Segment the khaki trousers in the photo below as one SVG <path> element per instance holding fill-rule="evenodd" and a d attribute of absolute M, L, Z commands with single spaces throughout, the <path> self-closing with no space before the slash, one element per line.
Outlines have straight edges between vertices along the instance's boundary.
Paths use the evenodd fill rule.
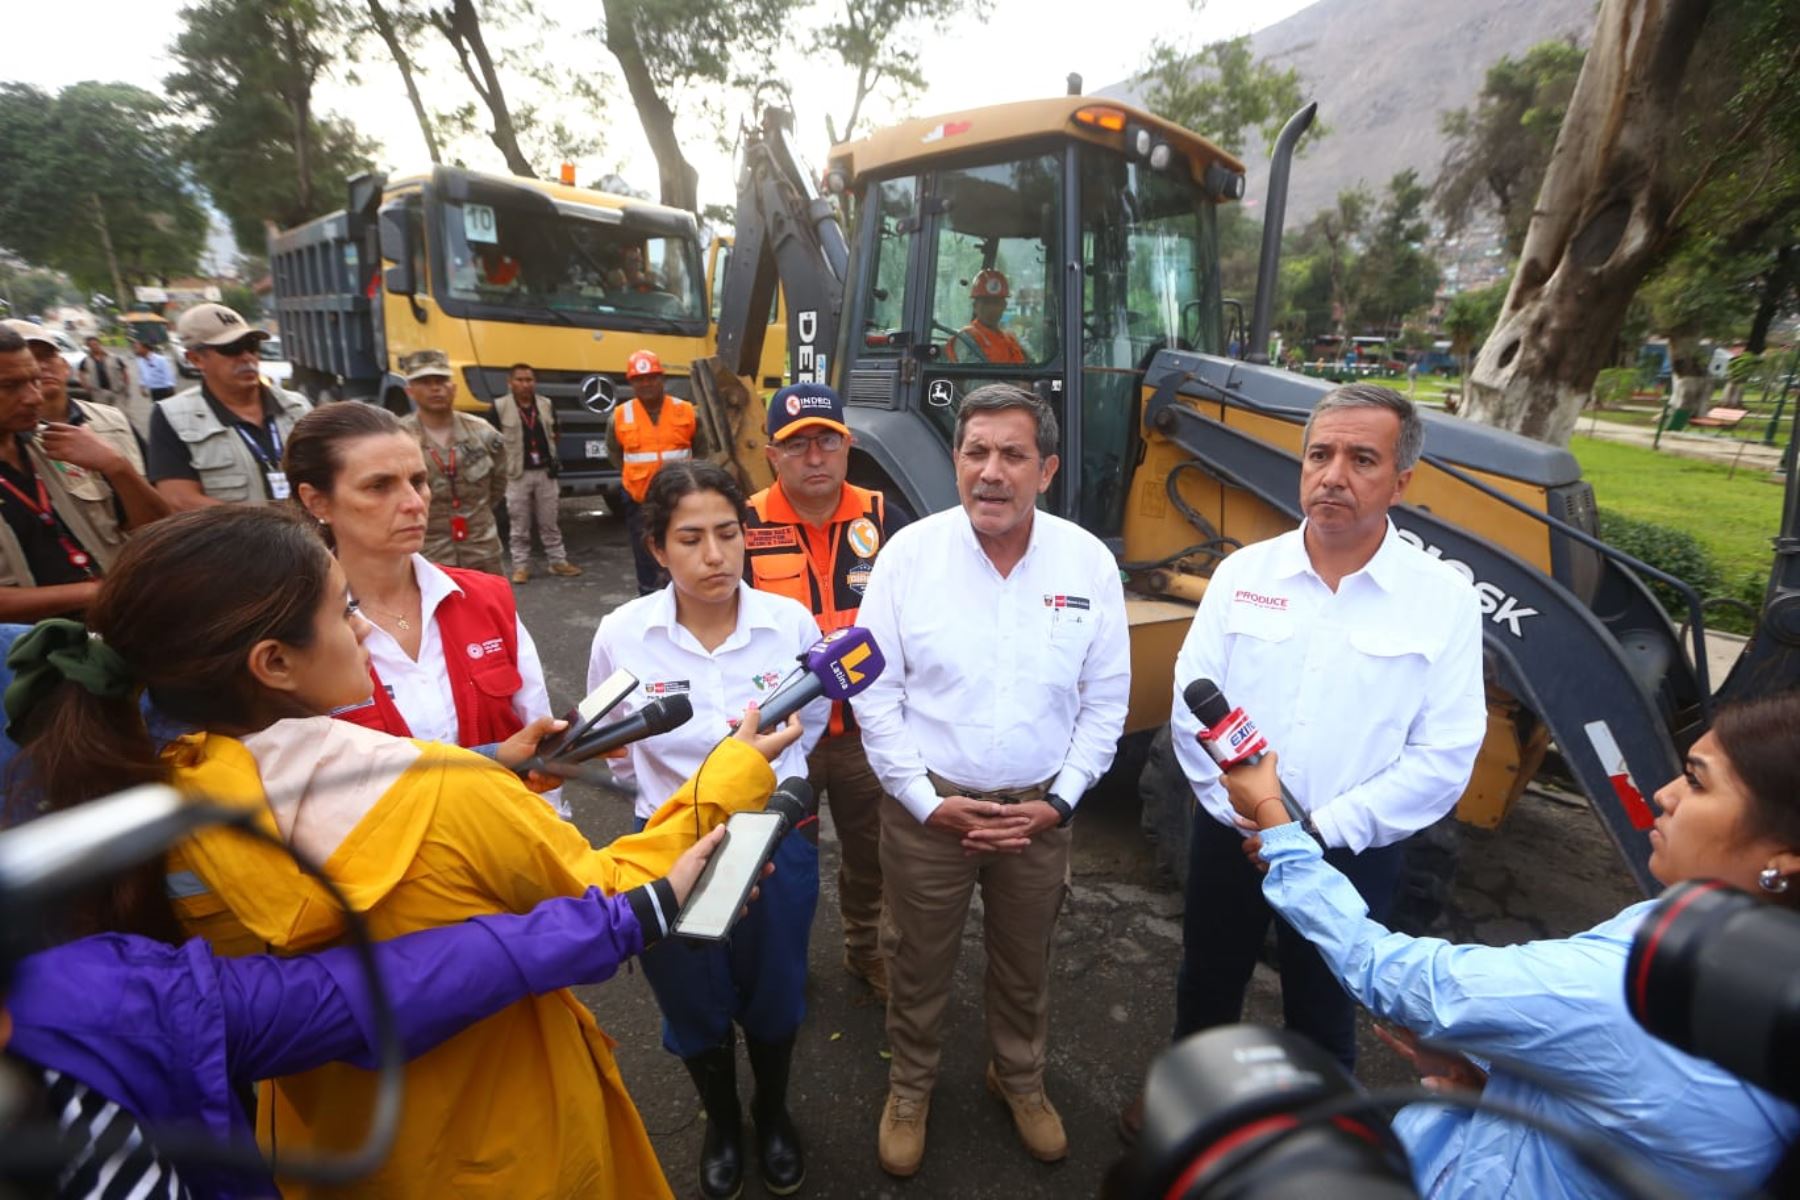
<path fill-rule="evenodd" d="M 853 730 L 822 738 L 808 759 L 808 777 L 816 795 L 823 791 L 841 847 L 841 863 L 837 879 L 846 954 L 855 963 L 867 963 L 880 957 L 879 932 L 882 907 L 882 876 L 879 852 L 882 787 L 869 766 L 858 732 Z"/>
<path fill-rule="evenodd" d="M 506 500 L 510 524 L 509 538 L 512 563 L 515 570 L 527 566 L 530 558 L 532 526 L 534 519 L 548 562 L 565 562 L 567 557 L 559 524 L 559 485 L 548 469 L 526 469 L 519 478 L 507 481 Z"/>
<path fill-rule="evenodd" d="M 887 959 L 890 994 L 886 1026 L 891 1051 L 890 1090 L 903 1098 L 921 1099 L 929 1095 L 936 1081 L 942 1045 L 942 1025 L 971 896 L 979 883 L 984 906 L 983 935 L 987 957 L 984 992 L 986 1027 L 997 1074 L 1007 1092 L 1030 1093 L 1042 1088 L 1049 1017 L 1048 983 L 1054 927 L 1069 886 L 1071 829 L 1046 830 L 1023 853 L 965 856 L 958 836 L 923 825 L 892 797 L 881 802 L 880 856 L 884 885 L 882 948 Z M 995 794 L 967 788 L 931 777 L 938 792 L 1014 803 L 1043 798 L 1045 786 Z"/>

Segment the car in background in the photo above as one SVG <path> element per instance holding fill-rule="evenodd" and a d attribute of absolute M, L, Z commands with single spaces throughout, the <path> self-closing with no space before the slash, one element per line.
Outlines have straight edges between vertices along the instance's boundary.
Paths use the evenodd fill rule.
<path fill-rule="evenodd" d="M 279 337 L 272 336 L 265 339 L 259 348 L 260 370 L 265 381 L 284 389 L 289 388 L 293 372 L 293 367 L 286 357 Z"/>

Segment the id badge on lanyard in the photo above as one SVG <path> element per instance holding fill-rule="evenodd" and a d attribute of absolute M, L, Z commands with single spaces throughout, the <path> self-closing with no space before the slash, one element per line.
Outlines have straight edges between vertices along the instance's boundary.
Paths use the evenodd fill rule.
<path fill-rule="evenodd" d="M 240 423 L 234 427 L 262 468 L 264 476 L 266 493 L 271 501 L 285 501 L 290 497 L 291 491 L 287 476 L 281 466 L 282 444 L 280 426 L 272 417 L 268 430 L 273 449 L 272 456 L 264 452 L 262 448 Z"/>
<path fill-rule="evenodd" d="M 427 447 L 432 459 L 446 479 L 450 488 L 450 506 L 452 510 L 449 520 L 449 530 L 452 541 L 460 543 L 467 540 L 469 529 L 467 517 L 460 512 L 460 497 L 457 490 L 457 454 L 454 446 L 449 446 L 449 460 L 447 464 L 439 457 L 436 447 Z"/>

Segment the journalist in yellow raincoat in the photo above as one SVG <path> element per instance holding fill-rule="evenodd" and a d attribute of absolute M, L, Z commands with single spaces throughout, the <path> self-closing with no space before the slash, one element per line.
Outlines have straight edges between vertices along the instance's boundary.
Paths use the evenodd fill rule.
<path fill-rule="evenodd" d="M 363 630 L 339 569 L 309 529 L 281 510 L 215 508 L 182 515 L 152 527 L 128 546 L 91 611 L 85 662 L 69 668 L 22 713 L 27 761 L 42 794 L 76 802 L 159 777 L 214 801 L 254 808 L 257 821 L 321 863 L 381 939 L 494 911 L 524 912 L 546 897 L 625 889 L 665 875 L 679 854 L 733 811 L 762 806 L 775 784 L 766 760 L 799 731 L 726 740 L 640 833 L 596 850 L 503 767 L 459 747 L 397 739 L 322 715 L 368 696 Z M 289 1186 L 285 1196 L 560 1198 L 671 1196 L 613 1057 L 611 1041 L 571 993 L 560 991 L 520 1001 L 410 1063 L 400 1133 L 387 1164 L 345 1190 Z M 179 923 L 225 952 L 308 952 L 333 944 L 345 932 L 342 917 L 326 895 L 280 851 L 218 829 L 188 842 L 163 865 L 163 883 Z M 349 1148 L 364 1136 L 375 1075 L 335 1064 L 264 1086 L 258 1136 L 275 1160 L 294 1148 Z M 107 927 L 168 932 L 170 909 L 137 881 L 116 888 L 93 922 Z M 158 759 L 135 703 L 144 688 L 159 710 L 202 730 L 176 740 Z"/>

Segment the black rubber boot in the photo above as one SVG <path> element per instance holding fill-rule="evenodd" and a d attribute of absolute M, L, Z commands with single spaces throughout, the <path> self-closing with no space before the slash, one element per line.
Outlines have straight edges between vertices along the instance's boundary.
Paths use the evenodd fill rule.
<path fill-rule="evenodd" d="M 743 1161 L 742 1114 L 736 1087 L 735 1048 L 729 1039 L 725 1045 L 683 1060 L 697 1089 L 706 1115 L 707 1125 L 699 1166 L 701 1196 L 706 1200 L 737 1200 L 742 1191 Z"/>
<path fill-rule="evenodd" d="M 805 1179 L 804 1157 L 797 1130 L 786 1107 L 794 1038 L 768 1043 L 746 1042 L 756 1086 L 752 1106 L 752 1115 L 763 1182 L 767 1190 L 775 1196 L 787 1196 L 799 1190 Z"/>

